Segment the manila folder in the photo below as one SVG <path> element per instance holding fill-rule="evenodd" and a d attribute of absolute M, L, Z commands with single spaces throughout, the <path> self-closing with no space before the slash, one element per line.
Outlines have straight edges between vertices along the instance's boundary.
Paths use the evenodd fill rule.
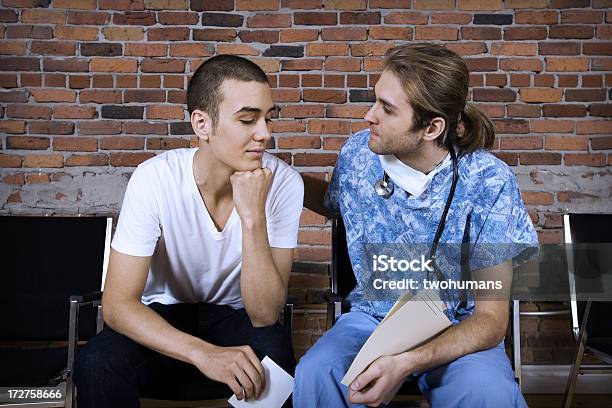
<path fill-rule="evenodd" d="M 373 362 L 381 356 L 398 354 L 419 346 L 449 327 L 451 323 L 444 313 L 445 305 L 434 290 L 422 290 L 412 297 L 408 291 L 396 302 L 387 315 L 370 336 L 353 361 L 341 382 L 347 386 Z"/>

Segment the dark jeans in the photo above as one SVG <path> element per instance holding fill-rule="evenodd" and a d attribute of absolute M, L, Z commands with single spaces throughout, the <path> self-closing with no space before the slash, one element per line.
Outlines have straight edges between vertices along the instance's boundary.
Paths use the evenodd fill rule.
<path fill-rule="evenodd" d="M 213 381 L 204 376 L 195 366 L 160 354 L 141 345 L 107 327 L 93 338 L 79 351 L 75 366 L 75 383 L 77 387 L 77 400 L 79 408 L 98 407 L 139 407 L 139 397 L 169 400 L 197 400 L 229 397 L 233 393 L 225 384 Z M 260 359 L 267 355 L 293 376 L 296 364 L 291 343 L 290 333 L 278 323 L 273 326 L 254 328 L 245 310 L 211 304 L 185 304 L 165 305 L 154 303 L 149 306 L 176 328 L 218 346 L 229 346 L 250 345 Z"/>

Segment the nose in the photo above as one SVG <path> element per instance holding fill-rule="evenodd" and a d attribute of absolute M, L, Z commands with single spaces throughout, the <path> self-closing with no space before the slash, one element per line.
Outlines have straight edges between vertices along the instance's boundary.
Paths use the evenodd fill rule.
<path fill-rule="evenodd" d="M 371 123 L 375 123 L 375 118 L 374 111 L 375 105 L 372 105 L 368 111 L 366 113 L 364 117 L 365 120 Z"/>
<path fill-rule="evenodd" d="M 268 142 L 272 138 L 268 123 L 263 119 L 258 121 L 258 123 L 254 136 L 254 140 L 261 142 Z"/>

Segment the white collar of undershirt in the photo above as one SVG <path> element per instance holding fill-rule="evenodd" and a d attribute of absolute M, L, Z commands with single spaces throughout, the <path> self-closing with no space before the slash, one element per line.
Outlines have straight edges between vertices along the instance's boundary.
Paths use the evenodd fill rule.
<path fill-rule="evenodd" d="M 450 164 L 452 160 L 449 152 L 444 159 L 431 171 L 427 175 L 407 165 L 401 161 L 394 155 L 379 155 L 380 162 L 384 170 L 393 182 L 414 197 L 418 197 L 426 190 L 435 174 Z"/>

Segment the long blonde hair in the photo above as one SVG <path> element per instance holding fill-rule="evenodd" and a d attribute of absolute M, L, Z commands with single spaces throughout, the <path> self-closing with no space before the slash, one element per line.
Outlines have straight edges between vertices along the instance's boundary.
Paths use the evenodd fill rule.
<path fill-rule="evenodd" d="M 387 52 L 383 68 L 394 73 L 399 80 L 415 113 L 414 118 L 413 129 L 423 129 L 434 117 L 442 117 L 446 123 L 444 133 L 435 140 L 439 146 L 448 148 L 453 145 L 457 145 L 461 151 L 468 153 L 478 149 L 490 149 L 493 145 L 495 137 L 494 126 L 486 114 L 473 105 L 466 103 L 469 83 L 469 72 L 464 60 L 456 53 L 440 45 L 425 43 L 411 43 L 392 48 Z M 459 123 L 463 123 L 463 132 L 459 135 L 457 131 Z"/>

